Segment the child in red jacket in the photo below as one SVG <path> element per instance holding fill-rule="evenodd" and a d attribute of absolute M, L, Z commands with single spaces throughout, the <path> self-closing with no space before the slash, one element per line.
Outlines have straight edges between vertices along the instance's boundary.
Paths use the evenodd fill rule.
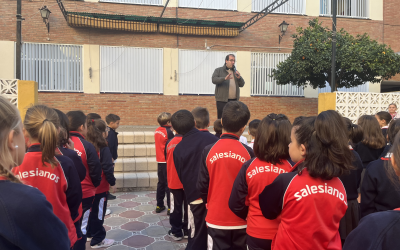
<path fill-rule="evenodd" d="M 259 206 L 259 194 L 263 191 L 264 187 L 272 183 L 279 174 L 291 172 L 293 168 L 289 155 L 289 150 L 287 146 L 290 142 L 290 136 L 291 126 L 290 122 L 286 116 L 281 114 L 268 114 L 261 122 L 257 123 L 258 129 L 252 131 L 252 136 L 255 136 L 254 151 L 256 157 L 244 163 L 240 171 L 235 180 L 229 201 L 229 206 L 233 213 L 247 221 L 247 226 L 246 230 L 247 234 L 246 244 L 250 250 L 262 249 L 267 250 L 271 249 L 271 243 L 278 229 L 280 218 L 273 220 L 268 220 L 263 216 Z"/>
<path fill-rule="evenodd" d="M 156 195 L 157 202 L 156 213 L 159 213 L 166 209 L 164 205 L 164 198 L 167 193 L 167 206 L 170 207 L 170 195 L 168 187 L 167 178 L 167 174 L 165 154 L 165 147 L 168 140 L 174 137 L 174 135 L 171 129 L 171 114 L 169 113 L 163 112 L 156 118 L 160 126 L 156 129 L 154 137 L 155 138 L 156 160 L 158 164 L 158 181 Z M 170 211 L 168 207 L 168 215 Z"/>

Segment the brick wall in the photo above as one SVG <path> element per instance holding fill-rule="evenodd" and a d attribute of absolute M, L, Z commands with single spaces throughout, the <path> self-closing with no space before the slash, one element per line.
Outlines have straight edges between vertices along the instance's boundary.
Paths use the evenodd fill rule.
<path fill-rule="evenodd" d="M 42 92 L 38 94 L 39 103 L 47 105 L 50 107 L 59 109 L 65 112 L 79 109 L 87 113 L 94 112 L 100 114 L 103 118 L 109 113 L 114 113 L 120 116 L 122 125 L 157 125 L 156 118 L 158 114 L 164 111 L 173 113 L 181 109 L 186 109 L 191 110 L 198 106 L 206 107 L 210 113 L 210 120 L 213 122 L 217 117 L 215 100 L 214 96 L 195 96 L 191 95 L 177 96 L 153 95 L 143 94 L 94 94 L 72 93 L 44 93 Z M 298 116 L 308 116 L 317 115 L 318 109 L 318 98 L 286 97 L 249 97 L 239 99 L 243 102 L 248 105 L 251 113 L 251 119 L 261 119 L 270 113 L 282 113 L 287 115 L 291 121 Z"/>

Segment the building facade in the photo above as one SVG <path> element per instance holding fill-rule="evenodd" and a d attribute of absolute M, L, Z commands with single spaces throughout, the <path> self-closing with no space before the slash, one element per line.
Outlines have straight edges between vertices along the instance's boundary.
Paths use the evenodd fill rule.
<path fill-rule="evenodd" d="M 296 27 L 307 27 L 309 20 L 318 17 L 326 27 L 333 27 L 330 15 L 330 0 L 290 0 L 270 14 L 235 36 L 223 36 L 161 32 L 161 28 L 150 32 L 118 30 L 118 26 L 97 25 L 95 21 L 104 18 L 120 19 L 122 23 L 132 20 L 141 27 L 151 19 L 159 18 L 167 0 L 110 0 L 62 1 L 65 11 L 71 15 L 81 15 L 80 27 L 75 27 L 55 1 L 22 0 L 22 15 L 25 19 L 22 24 L 23 53 L 22 58 L 22 80 L 36 80 L 39 85 L 39 102 L 64 111 L 79 109 L 85 112 L 96 112 L 103 116 L 109 113 L 120 114 L 124 125 L 155 125 L 157 114 L 163 111 L 174 112 L 180 109 L 192 109 L 197 106 L 208 107 L 212 120 L 216 119 L 214 92 L 211 76 L 215 68 L 223 65 L 225 54 L 232 53 L 236 55 L 236 67 L 241 73 L 246 83 L 241 90 L 241 100 L 249 106 L 253 118 L 262 118 L 270 112 L 285 113 L 291 120 L 300 115 L 317 115 L 318 93 L 326 90 L 303 89 L 291 86 L 278 86 L 269 75 L 272 69 L 291 53 L 293 42 L 291 35 L 296 32 Z M 354 35 L 366 33 L 379 42 L 389 44 L 395 52 L 400 51 L 398 40 L 400 32 L 400 20 L 395 16 L 399 9 L 394 0 L 338 0 L 338 10 L 337 29 L 343 28 Z M 230 24 L 246 22 L 273 1 L 249 0 L 170 0 L 163 15 L 166 21 L 177 20 L 179 25 L 202 21 L 210 26 L 220 21 Z M 15 79 L 16 1 L 0 0 L 1 11 L 0 20 L 0 78 Z M 38 11 L 44 4 L 52 12 L 49 19 L 50 27 L 49 33 Z M 380 84 L 367 84 L 358 90 L 380 93 Z M 279 43 L 280 30 L 278 26 L 284 21 L 291 24 Z M 397 76 L 392 81 L 400 80 Z"/>

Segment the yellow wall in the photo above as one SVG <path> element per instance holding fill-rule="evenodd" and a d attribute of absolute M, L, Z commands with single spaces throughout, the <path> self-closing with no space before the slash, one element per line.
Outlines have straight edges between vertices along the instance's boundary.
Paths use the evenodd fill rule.
<path fill-rule="evenodd" d="M 241 12 L 251 12 L 252 6 L 252 0 L 237 0 L 237 10 Z"/>
<path fill-rule="evenodd" d="M 178 7 L 178 1 L 180 0 L 170 0 L 167 7 Z M 163 0 L 163 4 L 165 7 L 165 5 L 167 1 L 168 0 Z"/>
<path fill-rule="evenodd" d="M 83 89 L 84 93 L 89 93 L 96 94 L 100 93 L 100 45 L 83 45 L 83 59 L 82 63 L 83 77 Z M 92 76 L 90 79 L 90 74 L 89 69 L 92 68 Z"/>
<path fill-rule="evenodd" d="M 333 93 L 320 93 L 318 97 L 318 113 L 320 113 L 327 110 L 336 110 L 336 94 L 335 92 Z"/>
<path fill-rule="evenodd" d="M 22 120 L 24 120 L 26 112 L 29 107 L 38 103 L 38 83 L 34 81 L 23 81 L 19 80 L 17 84 L 18 93 L 18 97 L 17 101 L 18 109 L 20 113 Z"/>
<path fill-rule="evenodd" d="M 12 41 L 0 41 L 0 78 L 5 79 L 15 79 L 15 43 Z"/>
<path fill-rule="evenodd" d="M 383 21 L 383 0 L 369 0 L 369 15 L 370 19 L 374 20 Z"/>
<path fill-rule="evenodd" d="M 251 93 L 251 52 L 249 51 L 237 51 L 236 56 L 236 68 L 240 73 L 242 77 L 245 81 L 245 85 L 240 89 L 240 96 L 243 97 L 250 97 Z"/>
<path fill-rule="evenodd" d="M 319 16 L 320 14 L 320 0 L 306 0 L 306 15 L 311 16 Z M 374 1 L 376 0 L 371 0 Z"/>
<path fill-rule="evenodd" d="M 178 72 L 179 66 L 179 60 L 178 49 L 166 48 L 164 48 L 163 51 L 164 56 L 163 57 L 163 71 L 164 91 L 164 95 L 178 95 L 179 93 L 179 76 Z"/>

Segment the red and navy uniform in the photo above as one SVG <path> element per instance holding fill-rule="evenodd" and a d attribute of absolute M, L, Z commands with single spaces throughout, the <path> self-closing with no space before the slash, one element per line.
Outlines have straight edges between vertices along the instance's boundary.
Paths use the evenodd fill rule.
<path fill-rule="evenodd" d="M 166 161 L 164 152 L 165 150 L 165 146 L 168 140 L 174 137 L 174 135 L 172 131 L 171 130 L 171 126 L 164 125 L 157 128 L 154 135 L 155 140 L 156 160 L 157 162 L 161 163 L 165 163 Z"/>
<path fill-rule="evenodd" d="M 165 147 L 168 140 L 175 136 L 171 130 L 171 126 L 164 125 L 156 129 L 154 137 L 155 138 L 156 160 L 158 163 L 158 170 L 157 168 L 158 179 L 156 195 L 157 205 L 159 207 L 164 207 L 164 202 L 165 194 L 167 194 L 167 206 L 170 207 L 170 195 L 168 187 L 167 176 L 167 171 L 165 155 Z"/>
<path fill-rule="evenodd" d="M 234 182 L 229 201 L 229 206 L 232 212 L 245 221 L 247 217 L 247 234 L 254 238 L 269 240 L 273 239 L 278 229 L 280 218 L 269 220 L 262 215 L 259 204 L 259 195 L 267 185 L 271 184 L 279 174 L 291 172 L 294 164 L 289 160 L 281 160 L 281 163 L 274 165 L 258 158 L 254 158 L 244 163 Z M 268 243 L 271 244 L 271 242 L 264 242 L 263 246 L 252 246 L 248 241 L 247 245 L 253 249 L 266 249 Z"/>
<path fill-rule="evenodd" d="M 360 223 L 357 228 L 353 230 L 347 238 L 344 245 L 343 250 L 387 250 L 398 249 L 400 245 L 400 208 L 396 208 L 398 209 L 374 213 L 367 216 L 361 219 Z"/>
<path fill-rule="evenodd" d="M 63 155 L 71 159 L 73 162 L 79 176 L 80 181 L 83 181 L 85 178 L 86 174 L 86 170 L 85 166 L 82 161 L 81 157 L 79 157 L 76 151 L 63 147 L 58 147 L 56 151 L 61 155 Z"/>
<path fill-rule="evenodd" d="M 89 217 L 97 187 L 100 185 L 101 179 L 102 170 L 101 166 L 100 161 L 95 148 L 90 142 L 86 141 L 83 135 L 75 131 L 70 131 L 70 137 L 74 144 L 74 149 L 81 158 L 84 165 L 86 169 L 86 174 L 85 179 L 81 182 L 82 190 L 82 215 L 79 222 L 81 228 L 82 236 L 77 242 L 73 250 L 84 250 L 86 242 L 87 236 L 87 228 Z"/>
<path fill-rule="evenodd" d="M 233 184 L 243 164 L 254 156 L 253 150 L 239 141 L 239 137 L 233 134 L 228 133 L 224 133 L 216 143 L 205 147 L 202 154 L 201 166 L 198 179 L 197 186 L 203 199 L 207 201 L 207 213 L 206 220 L 208 227 L 207 231 L 212 240 L 207 244 L 213 245 L 216 250 L 223 246 L 230 248 L 246 249 L 245 241 L 246 237 L 245 229 L 247 224 L 246 220 L 233 213 L 229 208 L 229 198 L 232 190 Z M 222 236 L 218 230 L 223 230 L 226 236 Z"/>
<path fill-rule="evenodd" d="M 102 171 L 100 162 L 95 148 L 90 142 L 86 141 L 83 135 L 78 132 L 72 131 L 71 130 L 70 135 L 71 140 L 74 142 L 74 149 L 81 158 L 84 165 L 86 169 L 86 174 L 85 179 L 81 182 L 82 186 L 83 198 L 93 197 L 96 192 L 96 187 L 100 185 Z"/>
<path fill-rule="evenodd" d="M 102 179 L 100 184 L 97 188 L 95 197 L 93 202 L 92 209 L 90 213 L 87 231 L 87 236 L 92 238 L 90 245 L 92 246 L 96 245 L 100 243 L 104 240 L 106 236 L 106 232 L 103 226 L 105 213 L 107 206 L 107 197 L 108 191 L 110 186 L 114 186 L 116 180 L 114 176 L 114 164 L 112 160 L 112 156 L 109 147 L 102 147 L 98 153 L 98 154 L 102 168 Z"/>
<path fill-rule="evenodd" d="M 201 161 L 201 155 L 205 147 L 210 144 L 214 143 L 218 140 L 215 136 L 208 132 L 202 132 L 194 127 L 183 136 L 182 140 L 176 147 L 173 153 L 174 162 L 177 173 L 182 183 L 187 201 L 189 204 L 188 208 L 189 224 L 189 236 L 187 250 L 203 250 L 207 248 L 207 229 L 205 221 L 205 217 L 207 212 L 205 205 L 206 200 L 202 201 L 200 197 L 200 193 L 196 186 L 196 183 L 198 178 Z"/>
<path fill-rule="evenodd" d="M 5 250 L 13 249 L 46 250 L 69 250 L 71 245 L 68 235 L 67 227 L 53 212 L 53 208 L 41 191 L 33 187 L 21 184 L 11 182 L 0 176 L 0 209 L 1 213 L 0 220 L 0 249 Z M 37 164 L 32 163 L 33 166 Z"/>
<path fill-rule="evenodd" d="M 114 159 L 114 162 L 118 157 L 118 133 L 113 129 L 109 127 L 108 138 L 107 136 L 108 147 L 110 148 L 111 156 L 112 154 L 112 159 Z"/>
<path fill-rule="evenodd" d="M 180 143 L 182 139 L 182 135 L 177 134 L 174 138 L 168 140 L 165 148 L 165 152 L 167 164 L 167 175 L 168 187 L 170 191 L 170 205 L 171 203 L 170 212 L 170 218 L 171 230 L 174 235 L 178 237 L 182 237 L 182 229 L 187 231 L 188 219 L 187 204 L 182 184 L 178 177 L 174 162 L 173 155 L 176 146 Z M 182 204 L 184 208 L 184 215 L 182 209 Z M 184 219 L 182 224 L 182 218 Z"/>
<path fill-rule="evenodd" d="M 384 151 L 385 147 L 377 149 L 371 148 L 367 146 L 361 142 L 359 142 L 354 146 L 354 150 L 358 153 L 363 163 L 363 167 L 366 168 L 366 167 L 369 163 L 378 159 L 382 153 Z"/>
<path fill-rule="evenodd" d="M 345 189 L 340 179 L 335 177 L 330 180 L 323 180 L 319 178 L 314 178 L 310 176 L 306 167 L 298 172 L 293 172 L 280 174 L 271 184 L 265 187 L 259 198 L 260 208 L 264 216 L 268 219 L 272 220 L 281 216 L 281 221 L 276 235 L 272 242 L 272 249 L 282 249 L 301 250 L 305 249 L 322 250 L 338 250 L 342 248 L 341 239 L 339 233 L 339 224 L 347 209 L 347 198 Z"/>
<path fill-rule="evenodd" d="M 40 144 L 32 144 L 25 155 L 23 163 L 18 168 L 19 173 L 18 174 L 20 179 L 23 183 L 37 188 L 45 195 L 47 200 L 52 204 L 54 213 L 65 225 L 67 229 L 72 248 L 77 240 L 77 235 L 74 221 L 79 215 L 79 209 L 82 197 L 82 191 L 78 175 L 75 167 L 73 163 L 68 157 L 62 156 L 57 156 L 55 157 L 58 163 L 56 166 L 52 167 L 49 163 L 42 164 L 42 154 Z"/>
<path fill-rule="evenodd" d="M 391 153 L 388 153 L 386 156 L 378 160 L 371 162 L 367 167 L 365 174 L 364 179 L 361 186 L 361 217 L 365 216 L 372 213 L 390 210 L 400 207 L 400 192 L 397 186 L 392 183 L 388 176 L 387 171 L 385 166 L 389 163 L 391 157 Z"/>

